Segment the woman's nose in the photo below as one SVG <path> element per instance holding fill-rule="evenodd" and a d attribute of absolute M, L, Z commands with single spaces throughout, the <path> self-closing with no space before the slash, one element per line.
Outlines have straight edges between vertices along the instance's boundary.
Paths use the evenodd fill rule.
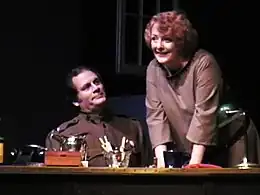
<path fill-rule="evenodd" d="M 156 46 L 157 48 L 158 49 L 164 48 L 163 47 L 162 41 L 158 41 Z"/>

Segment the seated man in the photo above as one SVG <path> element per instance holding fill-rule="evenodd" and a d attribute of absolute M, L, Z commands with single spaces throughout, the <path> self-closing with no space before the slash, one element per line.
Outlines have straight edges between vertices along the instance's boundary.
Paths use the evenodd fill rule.
<path fill-rule="evenodd" d="M 119 116 L 113 115 L 106 105 L 106 95 L 103 83 L 99 74 L 90 68 L 84 67 L 79 67 L 72 70 L 72 71 L 68 76 L 68 85 L 75 93 L 75 101 L 72 103 L 76 106 L 79 106 L 80 110 L 78 116 L 71 120 L 63 123 L 59 127 L 59 133 L 64 136 L 79 135 L 77 134 L 87 133 L 86 140 L 88 149 L 87 152 L 87 159 L 89 162 L 89 166 L 108 166 L 103 156 L 101 145 L 99 138 L 106 136 L 113 147 L 120 147 L 123 136 L 128 140 L 132 140 L 135 146 L 133 153 L 131 156 L 129 166 L 133 166 L 137 167 L 141 165 L 142 137 L 142 129 L 140 124 L 137 120 L 123 116 Z M 50 138 L 50 132 L 46 139 L 46 147 L 50 150 L 59 150 L 60 146 L 59 142 Z"/>

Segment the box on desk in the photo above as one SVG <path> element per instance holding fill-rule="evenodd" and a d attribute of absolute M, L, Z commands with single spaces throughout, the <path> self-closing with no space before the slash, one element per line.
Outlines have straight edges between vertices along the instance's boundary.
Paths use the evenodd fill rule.
<path fill-rule="evenodd" d="M 44 161 L 45 165 L 50 166 L 81 166 L 81 154 L 80 152 L 76 152 L 60 151 L 46 151 L 45 153 L 45 157 Z"/>

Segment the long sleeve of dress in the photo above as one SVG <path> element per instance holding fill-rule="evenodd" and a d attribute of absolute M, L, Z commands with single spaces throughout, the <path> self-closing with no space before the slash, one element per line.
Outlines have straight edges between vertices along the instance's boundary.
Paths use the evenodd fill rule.
<path fill-rule="evenodd" d="M 170 128 L 166 114 L 164 110 L 161 102 L 157 94 L 155 78 L 156 78 L 154 74 L 153 67 L 149 66 L 147 70 L 146 83 L 146 110 L 147 108 L 146 119 L 147 123 L 150 137 L 153 150 L 156 146 L 170 142 L 172 142 L 172 138 Z"/>
<path fill-rule="evenodd" d="M 204 145 L 216 145 L 217 131 L 216 125 L 217 121 L 217 113 L 219 105 L 221 88 L 222 88 L 222 82 L 221 73 L 219 68 L 216 62 L 212 56 L 206 55 L 200 59 L 200 64 L 197 68 L 196 73 L 195 101 L 195 109 L 194 113 L 186 138 L 193 143 Z"/>

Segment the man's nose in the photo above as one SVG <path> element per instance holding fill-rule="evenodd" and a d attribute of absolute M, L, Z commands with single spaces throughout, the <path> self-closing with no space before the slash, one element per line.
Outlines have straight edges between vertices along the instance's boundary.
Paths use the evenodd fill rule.
<path fill-rule="evenodd" d="M 92 85 L 93 92 L 95 92 L 99 91 L 100 88 L 98 84 L 97 86 L 95 83 L 90 84 Z"/>

